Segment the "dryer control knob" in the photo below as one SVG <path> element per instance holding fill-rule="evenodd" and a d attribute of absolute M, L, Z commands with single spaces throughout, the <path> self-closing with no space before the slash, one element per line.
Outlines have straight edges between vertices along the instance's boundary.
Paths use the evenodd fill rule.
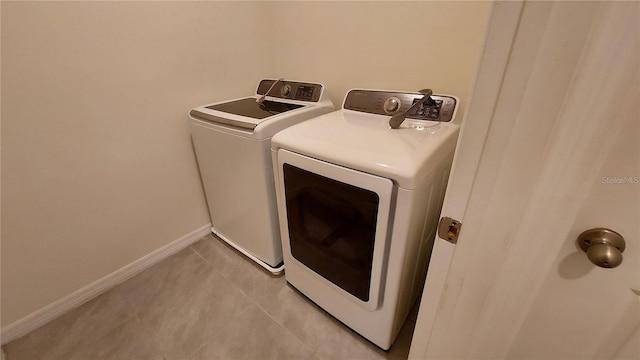
<path fill-rule="evenodd" d="M 291 90 L 292 90 L 290 85 L 289 84 L 285 84 L 281 89 L 281 95 L 285 97 L 289 96 L 291 94 Z"/>
<path fill-rule="evenodd" d="M 383 106 L 385 112 L 389 114 L 392 114 L 396 112 L 400 109 L 401 105 L 401 101 L 399 98 L 395 97 L 391 97 L 386 100 Z"/>

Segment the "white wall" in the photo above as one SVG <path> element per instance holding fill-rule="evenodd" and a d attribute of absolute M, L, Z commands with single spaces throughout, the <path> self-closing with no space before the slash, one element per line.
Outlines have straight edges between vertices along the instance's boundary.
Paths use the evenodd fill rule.
<path fill-rule="evenodd" d="M 183 2 L 2 2 L 2 316 L 3 327 L 79 289 L 209 222 L 208 215 L 190 139 L 186 114 L 190 108 L 204 103 L 253 92 L 258 79 L 273 66 L 271 60 L 258 57 L 269 49 L 268 38 L 258 36 L 268 24 L 264 17 L 265 5 L 252 3 Z"/>
<path fill-rule="evenodd" d="M 326 85 L 335 104 L 339 107 L 346 92 L 353 87 L 417 91 L 424 88 L 432 88 L 434 93 L 457 95 L 464 108 L 468 98 L 484 39 L 491 3 L 479 1 L 405 1 L 357 2 L 279 2 L 274 4 L 275 27 L 276 71 L 279 77 L 319 79 Z"/>
<path fill-rule="evenodd" d="M 431 87 L 437 93 L 457 94 L 466 105 L 482 44 L 490 6 L 487 2 L 105 2 L 26 3 L 2 2 L 2 328 L 163 246 L 209 221 L 188 131 L 186 112 L 195 105 L 250 94 L 261 77 L 283 77 L 324 83 L 337 106 L 351 86 L 409 90 Z"/>

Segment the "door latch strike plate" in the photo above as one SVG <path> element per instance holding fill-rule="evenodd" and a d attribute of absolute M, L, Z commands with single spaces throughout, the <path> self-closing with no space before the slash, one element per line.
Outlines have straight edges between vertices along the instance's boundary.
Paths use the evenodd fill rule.
<path fill-rule="evenodd" d="M 461 222 L 451 218 L 447 217 L 442 217 L 439 222 L 438 229 L 438 236 L 443 239 L 448 241 L 453 244 L 457 243 L 458 238 L 461 227 Z"/>

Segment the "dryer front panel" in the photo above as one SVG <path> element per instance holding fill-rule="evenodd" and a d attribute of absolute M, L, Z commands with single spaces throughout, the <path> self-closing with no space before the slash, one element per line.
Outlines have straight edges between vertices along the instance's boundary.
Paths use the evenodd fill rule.
<path fill-rule="evenodd" d="M 329 283 L 340 296 L 347 296 L 369 310 L 377 309 L 379 303 L 390 211 L 393 183 L 388 179 L 364 173 L 321 161 L 281 149 L 278 153 L 278 164 L 281 182 L 280 195 L 286 208 L 286 229 L 285 239 L 292 259 L 317 275 L 318 281 Z"/>

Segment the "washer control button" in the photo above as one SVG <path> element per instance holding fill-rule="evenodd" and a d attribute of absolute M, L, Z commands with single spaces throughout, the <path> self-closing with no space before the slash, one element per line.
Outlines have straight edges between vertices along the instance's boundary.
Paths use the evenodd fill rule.
<path fill-rule="evenodd" d="M 389 114 L 392 114 L 396 112 L 400 109 L 401 105 L 401 101 L 399 98 L 395 97 L 389 97 L 384 103 L 383 107 L 385 112 Z"/>

